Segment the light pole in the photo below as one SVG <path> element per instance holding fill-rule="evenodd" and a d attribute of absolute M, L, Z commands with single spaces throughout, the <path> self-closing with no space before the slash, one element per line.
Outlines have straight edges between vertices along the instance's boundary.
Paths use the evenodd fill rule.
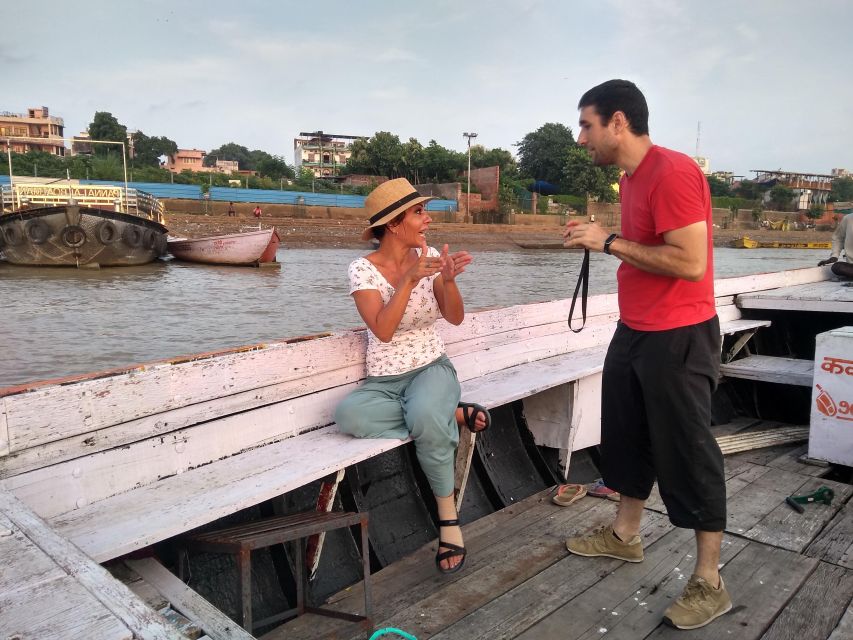
<path fill-rule="evenodd" d="M 463 136 L 467 138 L 468 148 L 468 163 L 467 186 L 467 194 L 466 217 L 470 216 L 473 223 L 473 216 L 471 216 L 470 203 L 471 161 L 471 139 L 476 138 L 478 134 L 473 132 L 464 132 Z"/>

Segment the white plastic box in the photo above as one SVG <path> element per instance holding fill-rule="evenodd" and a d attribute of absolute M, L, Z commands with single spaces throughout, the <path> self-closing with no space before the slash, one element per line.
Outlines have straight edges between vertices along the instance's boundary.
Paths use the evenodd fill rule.
<path fill-rule="evenodd" d="M 812 396 L 809 447 L 809 457 L 853 467 L 853 327 L 845 327 L 817 335 L 814 368 L 814 380 Z"/>

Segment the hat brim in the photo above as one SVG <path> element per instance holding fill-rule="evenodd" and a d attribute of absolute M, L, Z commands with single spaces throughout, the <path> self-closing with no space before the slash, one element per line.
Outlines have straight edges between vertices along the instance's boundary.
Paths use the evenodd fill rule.
<path fill-rule="evenodd" d="M 386 224 L 392 220 L 401 213 L 412 207 L 437 198 L 433 196 L 423 196 L 414 199 L 408 202 L 394 210 L 388 213 L 367 227 L 363 232 L 361 236 L 361 240 L 368 241 L 373 238 L 372 229 Z"/>

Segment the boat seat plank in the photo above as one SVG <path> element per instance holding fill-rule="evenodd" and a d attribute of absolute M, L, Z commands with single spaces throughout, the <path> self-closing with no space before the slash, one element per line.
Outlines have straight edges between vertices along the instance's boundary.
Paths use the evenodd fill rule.
<path fill-rule="evenodd" d="M 356 439 L 338 432 L 336 426 L 328 426 L 214 462 L 105 499 L 53 518 L 50 522 L 94 558 L 101 562 L 184 532 L 305 485 L 315 480 L 404 444 L 407 440 L 379 439 Z M 522 365 L 463 382 L 463 396 L 491 408 L 598 371 L 603 363 L 604 347 L 597 347 Z"/>
<path fill-rule="evenodd" d="M 795 311 L 816 311 L 838 313 L 853 313 L 853 288 L 845 286 L 845 283 L 834 280 L 827 281 L 793 285 L 770 290 L 741 294 L 737 296 L 737 306 L 746 309 L 765 309 Z"/>
<path fill-rule="evenodd" d="M 753 319 L 737 319 L 720 323 L 720 335 L 724 336 L 769 326 L 771 325 L 771 320 Z"/>
<path fill-rule="evenodd" d="M 813 374 L 814 362 L 810 360 L 757 355 L 753 355 L 721 365 L 721 374 L 727 377 L 811 387 L 813 382 Z"/>
<path fill-rule="evenodd" d="M 105 499 L 51 519 L 51 524 L 93 558 L 102 562 L 182 533 L 295 489 L 349 466 L 399 446 L 407 441 L 392 439 L 357 439 L 339 432 L 334 425 L 320 429 L 220 460 Z"/>

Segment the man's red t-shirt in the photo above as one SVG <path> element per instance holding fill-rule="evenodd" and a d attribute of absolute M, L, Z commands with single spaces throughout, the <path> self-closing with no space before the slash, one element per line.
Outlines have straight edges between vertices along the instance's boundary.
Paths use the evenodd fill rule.
<path fill-rule="evenodd" d="M 713 317 L 716 313 L 713 285 L 713 249 L 710 193 L 707 180 L 695 162 L 684 154 L 653 145 L 632 175 L 624 175 L 620 184 L 622 209 L 621 235 L 628 240 L 647 245 L 664 245 L 663 233 L 702 221 L 706 223 L 708 231 L 708 256 L 705 277 L 697 282 L 649 273 L 623 261 L 617 272 L 620 319 L 630 328 L 642 331 L 659 331 L 701 323 Z"/>

